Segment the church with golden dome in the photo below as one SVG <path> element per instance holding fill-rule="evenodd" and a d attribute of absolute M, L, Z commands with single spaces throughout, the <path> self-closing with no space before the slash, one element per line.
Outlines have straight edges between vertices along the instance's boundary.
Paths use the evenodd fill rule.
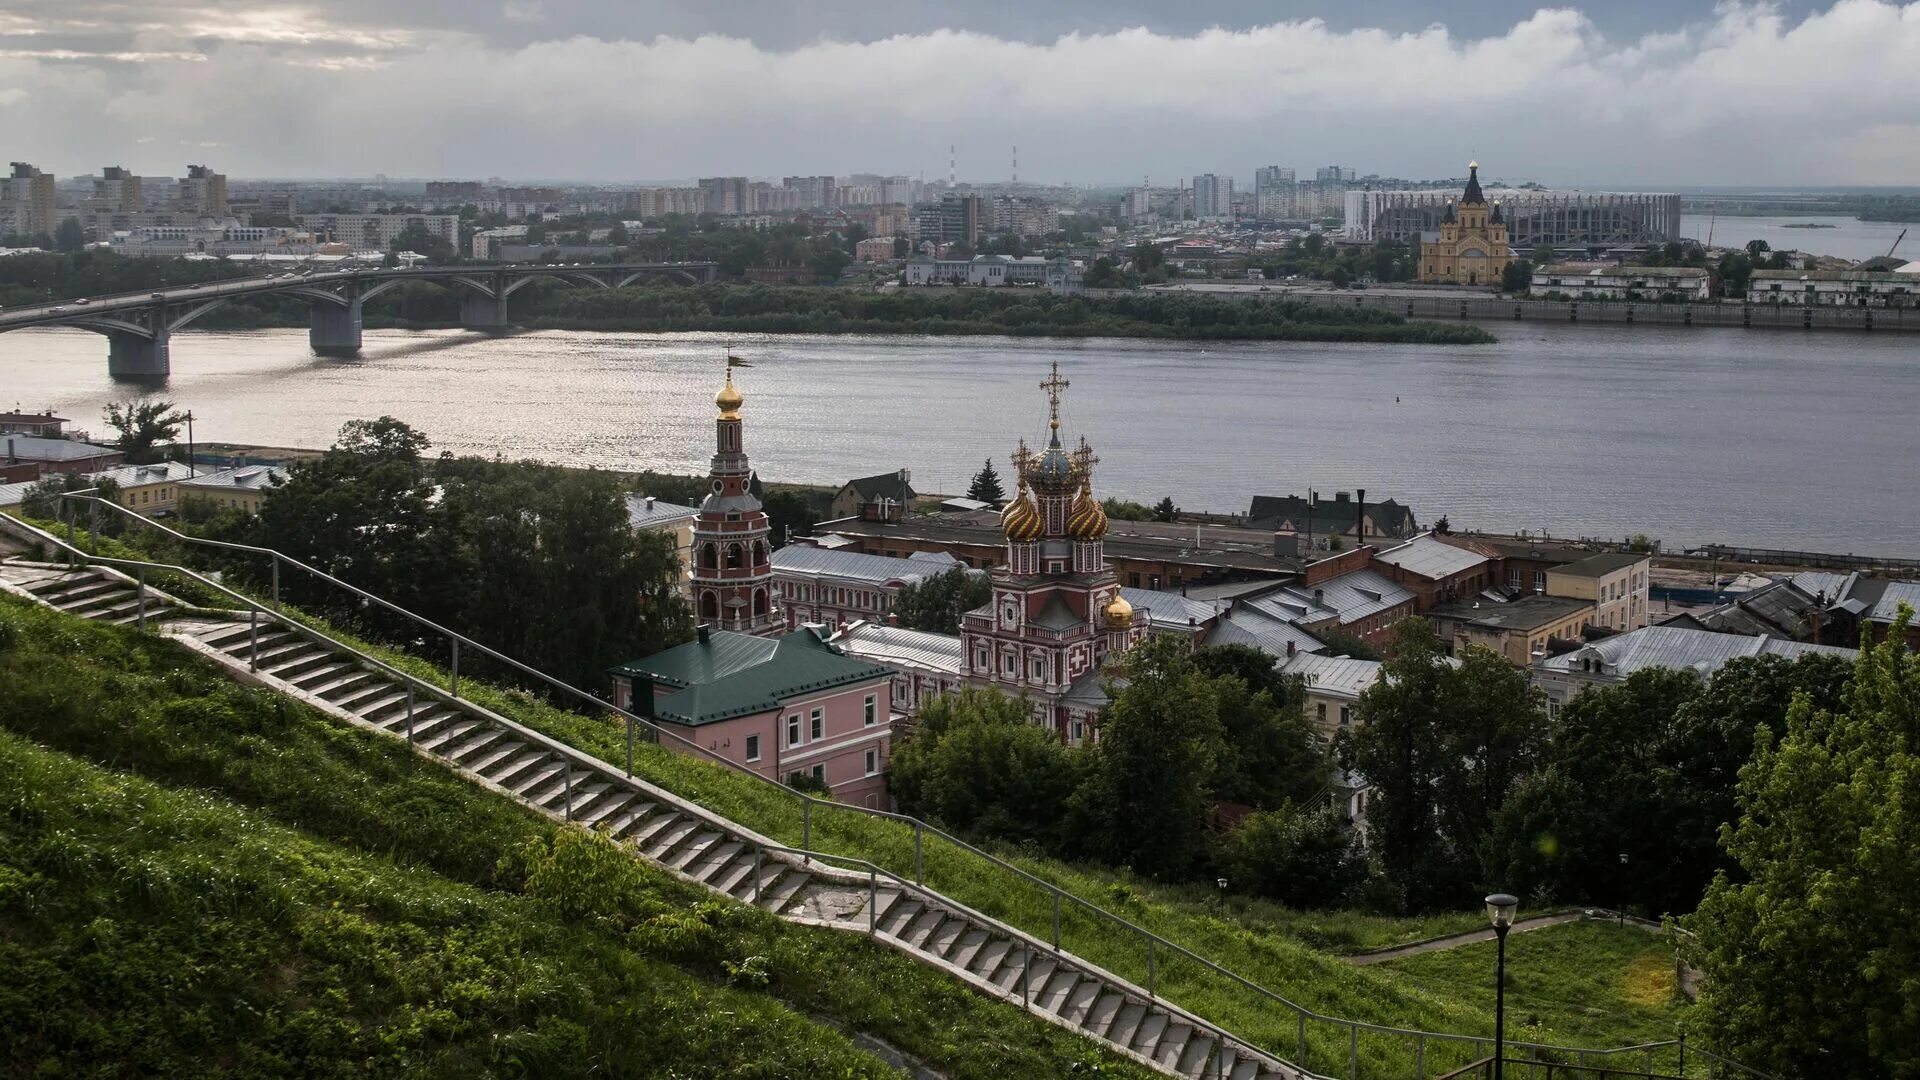
<path fill-rule="evenodd" d="M 1508 231 L 1498 199 L 1489 206 L 1477 177 L 1477 162 L 1470 162 L 1468 180 L 1457 208 L 1452 204 L 1447 205 L 1439 233 L 1423 236 L 1419 244 L 1419 279 L 1422 283 L 1498 286 L 1512 257 L 1508 241 Z"/>
<path fill-rule="evenodd" d="M 1101 686 L 1105 664 L 1147 633 L 1147 618 L 1127 604 L 1103 553 L 1108 520 L 1092 489 L 1093 467 L 1098 461 L 1083 436 L 1071 452 L 1062 444 L 1060 406 L 1068 381 L 1060 377 L 1057 363 L 1041 386 L 1049 402 L 1049 431 L 1045 448 L 1034 454 L 1022 440 L 1012 458 L 1018 490 L 1000 514 L 1006 549 L 1005 564 L 992 573 L 993 597 L 987 605 L 968 613 L 962 621 L 963 661 L 968 682 L 1028 698 L 1036 721 L 1055 728 L 1065 742 L 1078 743 L 1089 737 L 1106 696 Z"/>

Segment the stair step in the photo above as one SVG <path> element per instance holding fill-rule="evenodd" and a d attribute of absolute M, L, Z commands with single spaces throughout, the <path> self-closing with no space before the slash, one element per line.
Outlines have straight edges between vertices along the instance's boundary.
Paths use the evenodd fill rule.
<path fill-rule="evenodd" d="M 971 970 L 973 962 L 989 938 L 984 930 L 970 929 L 960 935 L 947 956 L 949 962 L 960 968 Z"/>
<path fill-rule="evenodd" d="M 1228 1073 L 1229 1080 L 1261 1080 L 1261 1066 L 1259 1062 L 1253 1060 L 1241 1059 L 1232 1067 Z"/>
<path fill-rule="evenodd" d="M 1039 950 L 1034 950 L 1032 959 L 1025 975 L 1025 991 L 1029 1001 L 1035 1001 L 1048 984 L 1057 966 L 1055 959 L 1049 954 Z"/>
<path fill-rule="evenodd" d="M 947 918 L 944 912 L 929 908 L 924 910 L 899 936 L 912 947 L 918 949 L 922 948 L 932 935 Z"/>
<path fill-rule="evenodd" d="M 200 634 L 199 639 L 202 643 L 219 651 L 224 651 L 229 644 L 238 639 L 244 639 L 249 629 L 249 624 L 244 621 L 236 621 L 219 625 Z"/>
<path fill-rule="evenodd" d="M 725 834 L 714 830 L 704 822 L 698 822 L 699 827 L 690 838 L 674 847 L 663 861 L 668 865 L 683 872 L 691 873 L 691 867 L 706 856 L 709 850 L 724 842 Z"/>
<path fill-rule="evenodd" d="M 1020 989 L 1022 975 L 1029 974 L 1031 958 L 1023 946 L 1015 944 L 1007 953 L 1002 961 L 999 969 L 990 981 L 1004 991 L 1016 992 Z"/>
<path fill-rule="evenodd" d="M 1011 940 L 1004 938 L 994 937 L 987 940 L 975 954 L 967 969 L 988 982 L 992 982 L 1012 950 Z"/>
<path fill-rule="evenodd" d="M 1169 1019 L 1166 1013 L 1156 1010 L 1146 1015 L 1140 1024 L 1128 1046 L 1149 1057 L 1153 1056 L 1161 1036 L 1167 1031 Z"/>
<path fill-rule="evenodd" d="M 793 870 L 789 867 L 789 872 L 764 890 L 758 906 L 776 914 L 787 906 L 811 880 L 811 875 L 802 871 Z"/>
<path fill-rule="evenodd" d="M 531 767 L 522 770 L 505 786 L 517 796 L 527 798 L 530 792 L 546 787 L 549 783 L 563 780 L 565 768 L 561 761 L 549 752 L 537 751 L 540 760 Z"/>
<path fill-rule="evenodd" d="M 1216 1075 L 1225 1076 L 1225 1067 L 1213 1068 L 1215 1038 L 1209 1034 L 1196 1031 L 1187 1038 L 1185 1048 L 1172 1067 L 1183 1075 L 1197 1079 Z"/>
<path fill-rule="evenodd" d="M 971 928 L 966 920 L 959 918 L 948 918 L 939 925 L 923 944 L 923 950 L 937 957 L 946 958 L 957 942 Z"/>
<path fill-rule="evenodd" d="M 722 892 L 726 889 L 716 883 L 716 879 L 728 875 L 729 869 L 736 866 L 740 856 L 746 849 L 741 843 L 723 837 L 722 842 L 712 846 L 700 855 L 683 866 L 683 871 L 701 882 L 711 884 Z M 751 855 L 746 859 L 746 870 L 751 871 Z"/>
<path fill-rule="evenodd" d="M 450 710 L 447 716 L 448 722 L 439 726 L 431 734 L 417 735 L 416 742 L 422 748 L 443 756 L 450 756 L 450 752 L 469 736 L 485 728 L 486 722 Z"/>
<path fill-rule="evenodd" d="M 1057 1012 L 1066 1022 L 1075 1026 L 1083 1026 L 1092 1008 L 1100 996 L 1102 985 L 1097 979 L 1088 978 L 1079 982 Z"/>
<path fill-rule="evenodd" d="M 363 695 L 344 706 L 362 719 L 378 725 L 396 715 L 404 715 L 410 699 L 406 687 L 389 682 L 380 692 Z M 416 714 L 423 704 L 416 695 L 411 699 Z"/>
<path fill-rule="evenodd" d="M 905 895 L 902 890 L 883 887 L 879 889 L 873 901 L 875 922 L 877 926 L 883 921 L 888 911 Z"/>
<path fill-rule="evenodd" d="M 511 746 L 511 752 L 503 752 L 499 760 L 483 770 L 476 769 L 497 785 L 507 788 L 529 770 L 552 758 L 550 753 L 543 748 L 529 748 L 527 744 L 515 742 Z"/>
<path fill-rule="evenodd" d="M 593 803 L 582 803 L 574 812 L 573 819 L 576 823 L 589 828 L 596 828 L 609 818 L 631 804 L 636 797 L 632 792 L 614 787 L 607 787 L 604 797 Z"/>
<path fill-rule="evenodd" d="M 877 928 L 886 932 L 892 936 L 904 938 L 906 930 L 924 909 L 919 900 L 905 899 L 895 905 L 881 918 L 877 920 Z"/>
<path fill-rule="evenodd" d="M 331 702 L 339 695 L 351 692 L 355 688 L 369 683 L 377 678 L 374 673 L 351 663 L 346 663 L 341 670 L 331 676 L 314 675 L 295 681 L 295 685 L 300 686 L 303 691 Z"/>
<path fill-rule="evenodd" d="M 144 617 L 149 621 L 154 621 L 170 615 L 174 609 L 167 605 L 154 602 L 150 600 L 147 605 Z M 142 616 L 136 609 L 133 613 L 106 620 L 114 624 L 126 626 L 137 624 Z"/>
<path fill-rule="evenodd" d="M 541 808 L 563 816 L 565 812 L 564 804 L 569 801 L 570 788 L 576 791 L 583 781 L 582 777 L 572 774 L 565 759 L 555 757 L 551 771 L 542 772 L 542 778 L 519 792 L 523 798 Z"/>
<path fill-rule="evenodd" d="M 260 649 L 255 659 L 260 670 L 271 672 L 278 668 L 289 666 L 315 654 L 328 654 L 328 650 L 303 637 L 296 637 L 276 644 L 272 647 Z"/>
<path fill-rule="evenodd" d="M 297 680 L 312 673 L 340 663 L 336 653 L 331 650 L 310 643 L 310 650 L 306 655 L 274 666 L 270 672 L 274 677 L 286 682 L 297 684 Z"/>
<path fill-rule="evenodd" d="M 663 808 L 662 812 L 643 821 L 626 836 L 644 851 L 659 837 L 678 823 L 685 820 L 677 811 L 670 808 Z"/>
<path fill-rule="evenodd" d="M 86 580 L 66 582 L 51 588 L 35 590 L 35 596 L 44 602 L 62 610 L 68 610 L 85 605 L 88 601 L 120 591 L 127 587 L 117 580 L 104 578 L 91 578 Z"/>
<path fill-rule="evenodd" d="M 1058 1014 L 1063 1010 L 1071 993 L 1082 980 L 1078 974 L 1057 966 L 1045 983 L 1041 985 L 1034 998 L 1034 1003 L 1046 1012 Z"/>
<path fill-rule="evenodd" d="M 1138 1003 L 1129 1002 L 1121 1008 L 1113 1024 L 1104 1035 L 1107 1041 L 1123 1046 L 1132 1046 L 1134 1037 L 1147 1015 L 1146 1007 Z"/>
<path fill-rule="evenodd" d="M 90 594 L 82 598 L 57 602 L 55 606 L 64 612 L 86 618 L 98 618 L 117 613 L 121 609 L 132 611 L 136 608 L 134 592 L 129 590 L 112 590 Z"/>
<path fill-rule="evenodd" d="M 750 883 L 755 867 L 753 852 L 743 847 L 733 858 L 723 864 L 717 864 L 717 869 L 702 879 L 710 887 L 740 899 L 736 892 L 743 883 Z"/>
<path fill-rule="evenodd" d="M 291 631 L 270 628 L 273 624 L 262 623 L 256 640 L 251 633 L 243 634 L 221 649 L 230 655 L 244 657 L 266 650 L 275 644 L 295 637 Z"/>
<path fill-rule="evenodd" d="M 656 861 L 663 861 L 663 857 L 670 854 L 682 841 L 687 839 L 702 827 L 703 822 L 684 815 L 676 814 L 675 819 L 667 827 L 652 835 L 644 842 L 643 850 Z"/>
<path fill-rule="evenodd" d="M 1127 1003 L 1124 995 L 1103 988 L 1096 998 L 1093 1006 L 1089 1010 L 1079 1026 L 1097 1036 L 1104 1036 L 1114 1025 Z"/>
<path fill-rule="evenodd" d="M 358 716 L 362 710 L 393 700 L 404 700 L 404 691 L 383 677 L 376 676 L 370 680 L 356 684 L 345 692 L 322 695 L 333 704 Z"/>
<path fill-rule="evenodd" d="M 1194 1030 L 1190 1025 L 1170 1022 L 1170 1026 L 1164 1031 L 1151 1055 L 1155 1061 L 1171 1069 L 1184 1053 L 1187 1043 L 1193 1036 Z"/>
<path fill-rule="evenodd" d="M 643 823 L 656 808 L 654 803 L 647 802 L 632 803 L 612 814 L 603 823 L 608 835 L 618 839 L 627 839 L 632 831 Z"/>
<path fill-rule="evenodd" d="M 475 740 L 479 745 L 472 751 L 463 753 L 463 757 L 468 759 L 461 762 L 463 768 L 492 782 L 494 774 L 499 772 L 526 750 L 525 744 L 514 740 L 506 739 L 504 731 L 495 731 L 485 741 Z"/>

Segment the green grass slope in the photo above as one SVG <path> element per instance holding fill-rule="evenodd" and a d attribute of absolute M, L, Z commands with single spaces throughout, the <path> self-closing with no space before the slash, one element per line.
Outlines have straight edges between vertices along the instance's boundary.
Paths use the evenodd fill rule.
<path fill-rule="evenodd" d="M 275 695 L 240 687 L 171 642 L 81 621 L 0 596 L 0 972 L 0 1023 L 8 1075 L 673 1076 L 830 1077 L 895 1074 L 842 1031 L 874 1036 L 951 1077 L 1147 1076 L 1145 1071 L 875 944 L 841 932 L 791 926 L 751 908 L 718 901 L 576 829 L 562 829 L 411 754 L 399 743 L 345 726 Z"/>

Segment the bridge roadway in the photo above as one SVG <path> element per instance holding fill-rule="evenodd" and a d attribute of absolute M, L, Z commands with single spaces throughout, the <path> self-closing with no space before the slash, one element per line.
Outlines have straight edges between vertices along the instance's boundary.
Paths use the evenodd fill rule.
<path fill-rule="evenodd" d="M 233 300 L 256 295 L 281 294 L 302 297 L 311 305 L 310 344 L 321 355 L 353 355 L 362 347 L 362 307 L 369 298 L 411 281 L 428 281 L 454 290 L 461 295 L 461 324 L 470 329 L 498 332 L 509 327 L 508 300 L 513 293 L 538 278 L 555 278 L 584 287 L 618 288 L 644 278 L 668 278 L 689 283 L 713 282 L 717 265 L 707 262 L 550 265 L 492 265 L 355 269 L 239 279 L 64 301 L 0 310 L 0 332 L 31 327 L 74 326 L 106 335 L 111 376 L 152 380 L 170 375 L 170 334 Z"/>

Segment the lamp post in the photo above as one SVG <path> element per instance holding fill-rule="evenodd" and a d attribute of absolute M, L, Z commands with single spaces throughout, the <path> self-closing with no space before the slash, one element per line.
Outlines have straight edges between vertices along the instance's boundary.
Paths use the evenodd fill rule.
<path fill-rule="evenodd" d="M 1504 982 L 1505 942 L 1519 903 L 1518 899 L 1510 894 L 1498 893 L 1485 897 L 1486 909 L 1497 939 L 1496 1000 L 1496 1025 L 1492 1080 L 1503 1080 L 1504 1034 Z"/>

